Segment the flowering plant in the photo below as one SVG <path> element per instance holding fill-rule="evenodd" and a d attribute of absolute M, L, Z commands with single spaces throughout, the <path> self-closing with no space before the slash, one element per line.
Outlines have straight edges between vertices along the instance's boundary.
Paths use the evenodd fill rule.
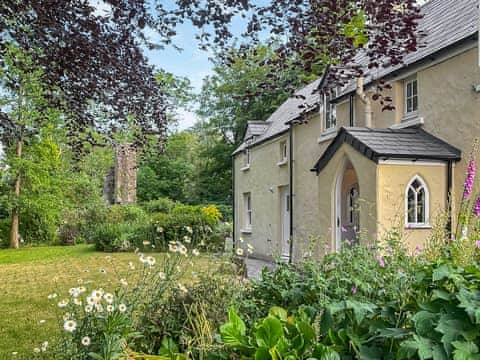
<path fill-rule="evenodd" d="M 63 329 L 60 341 L 54 345 L 53 351 L 59 359 L 84 359 L 115 360 L 126 354 L 137 339 L 142 338 L 142 333 L 138 331 L 142 313 L 154 302 L 162 298 L 164 294 L 174 291 L 181 291 L 185 288 L 179 281 L 184 273 L 189 250 L 180 242 L 170 244 L 170 252 L 164 255 L 160 262 L 154 257 L 137 252 L 138 263 L 129 262 L 127 270 L 119 269 L 111 257 L 107 255 L 106 260 L 113 273 L 115 281 L 108 280 L 106 284 L 94 286 L 92 282 L 79 279 L 77 286 L 68 289 L 68 295 L 60 296 L 60 292 L 49 295 L 49 299 L 57 306 L 59 322 Z M 107 275 L 107 270 L 102 268 L 99 273 Z M 194 248 L 191 252 L 198 255 L 198 251 Z"/>

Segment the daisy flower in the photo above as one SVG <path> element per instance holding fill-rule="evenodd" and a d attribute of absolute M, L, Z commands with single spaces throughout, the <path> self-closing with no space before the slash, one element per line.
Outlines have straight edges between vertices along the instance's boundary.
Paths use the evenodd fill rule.
<path fill-rule="evenodd" d="M 238 254 L 236 255 L 243 256 L 244 252 L 245 251 L 241 248 L 237 248 L 236 253 Z"/>
<path fill-rule="evenodd" d="M 114 298 L 113 294 L 109 293 L 107 293 L 103 296 L 105 300 L 108 304 L 112 304 L 114 300 Z"/>
<path fill-rule="evenodd" d="M 64 323 L 64 327 L 65 331 L 70 332 L 74 332 L 77 327 L 77 323 L 73 320 L 68 320 Z"/>
<path fill-rule="evenodd" d="M 107 305 L 106 309 L 108 313 L 109 312 L 113 312 L 114 310 L 114 306 L 112 305 Z"/>
<path fill-rule="evenodd" d="M 126 305 L 122 303 L 118 306 L 118 310 L 122 313 L 124 313 L 127 309 Z"/>
<path fill-rule="evenodd" d="M 154 266 L 156 262 L 155 258 L 151 256 L 148 256 L 146 259 L 148 265 L 150 266 Z"/>
<path fill-rule="evenodd" d="M 166 278 L 166 274 L 164 272 L 160 272 L 159 271 L 158 276 L 161 280 L 165 280 Z"/>
<path fill-rule="evenodd" d="M 199 256 L 200 253 L 198 249 L 193 249 L 192 254 L 195 256 Z"/>
<path fill-rule="evenodd" d="M 87 347 L 91 344 L 91 340 L 90 337 L 86 336 L 84 336 L 81 340 L 81 344 L 86 347 Z"/>
<path fill-rule="evenodd" d="M 103 295 L 103 291 L 99 290 L 93 290 L 91 294 L 91 296 L 96 302 L 97 300 L 97 302 L 101 300 Z"/>
<path fill-rule="evenodd" d="M 188 244 L 191 243 L 191 238 L 188 236 L 184 236 L 183 238 L 184 242 Z"/>
<path fill-rule="evenodd" d="M 47 341 L 43 341 L 45 342 L 42 342 L 41 346 L 41 350 L 42 352 L 46 352 L 48 347 L 49 342 Z"/>
<path fill-rule="evenodd" d="M 183 291 L 181 292 L 187 293 L 188 291 L 188 290 L 183 284 L 179 283 L 178 286 L 179 290 Z"/>
<path fill-rule="evenodd" d="M 93 306 L 91 305 L 86 305 L 84 309 L 86 313 L 91 313 L 93 310 Z"/>
<path fill-rule="evenodd" d="M 129 262 L 129 265 L 128 263 L 130 270 L 135 270 L 135 267 L 133 263 L 132 262 Z"/>
<path fill-rule="evenodd" d="M 51 300 L 56 298 L 58 295 L 55 293 L 49 295 L 48 294 L 47 299 Z"/>
<path fill-rule="evenodd" d="M 127 286 L 128 284 L 128 282 L 123 278 L 119 280 L 120 284 L 123 286 Z"/>

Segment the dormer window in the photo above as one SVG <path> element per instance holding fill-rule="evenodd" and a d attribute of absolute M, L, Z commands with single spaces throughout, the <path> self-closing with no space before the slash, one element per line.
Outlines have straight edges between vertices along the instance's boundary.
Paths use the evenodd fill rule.
<path fill-rule="evenodd" d="M 405 102 L 405 114 L 406 116 L 414 114 L 418 112 L 418 81 L 416 75 L 405 80 L 404 92 Z"/>
<path fill-rule="evenodd" d="M 331 89 L 330 93 L 324 95 L 324 116 L 323 131 L 326 132 L 335 129 L 336 125 L 336 104 L 329 102 L 336 97 L 336 91 Z"/>

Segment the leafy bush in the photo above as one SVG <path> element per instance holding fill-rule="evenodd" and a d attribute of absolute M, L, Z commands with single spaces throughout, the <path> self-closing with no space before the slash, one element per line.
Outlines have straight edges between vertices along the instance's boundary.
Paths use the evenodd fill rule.
<path fill-rule="evenodd" d="M 176 204 L 176 202 L 168 198 L 159 198 L 161 199 L 152 200 L 141 204 L 141 207 L 148 213 L 170 213 L 173 208 Z"/>

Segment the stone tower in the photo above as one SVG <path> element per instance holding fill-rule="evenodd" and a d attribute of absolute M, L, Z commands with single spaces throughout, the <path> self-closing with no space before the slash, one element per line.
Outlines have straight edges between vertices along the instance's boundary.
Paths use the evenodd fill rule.
<path fill-rule="evenodd" d="M 110 196 L 111 201 L 116 204 L 132 204 L 136 202 L 137 172 L 136 149 L 133 144 L 125 144 L 115 146 L 115 157 L 113 175 L 113 196 Z"/>

